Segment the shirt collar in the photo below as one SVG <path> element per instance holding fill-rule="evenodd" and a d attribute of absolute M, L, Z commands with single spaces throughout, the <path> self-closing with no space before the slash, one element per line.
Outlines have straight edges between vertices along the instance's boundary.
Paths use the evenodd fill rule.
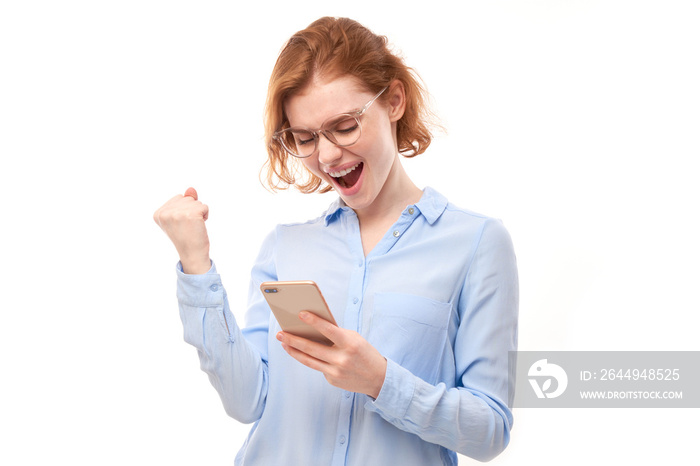
<path fill-rule="evenodd" d="M 424 190 L 423 195 L 416 206 L 426 219 L 431 226 L 440 217 L 446 208 L 448 203 L 447 199 L 441 194 L 430 187 L 426 187 Z"/>
<path fill-rule="evenodd" d="M 448 203 L 445 197 L 430 187 L 426 187 L 420 200 L 415 205 L 419 211 L 426 219 L 428 223 L 432 225 L 443 213 Z M 351 210 L 339 196 L 329 207 L 325 213 L 324 220 L 325 226 L 327 226 L 339 217 L 341 212 Z"/>
<path fill-rule="evenodd" d="M 329 207 L 325 214 L 324 222 L 326 227 L 333 221 L 339 217 L 342 210 L 347 207 L 343 200 L 339 196 Z"/>

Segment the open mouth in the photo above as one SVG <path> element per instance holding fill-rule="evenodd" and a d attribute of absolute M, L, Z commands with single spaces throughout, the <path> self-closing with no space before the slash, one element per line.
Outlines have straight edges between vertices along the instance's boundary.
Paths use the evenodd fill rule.
<path fill-rule="evenodd" d="M 328 173 L 337 183 L 341 187 L 346 189 L 351 188 L 356 184 L 362 173 L 363 165 L 362 161 L 354 166 L 344 170 L 338 172 L 334 172 Z"/>

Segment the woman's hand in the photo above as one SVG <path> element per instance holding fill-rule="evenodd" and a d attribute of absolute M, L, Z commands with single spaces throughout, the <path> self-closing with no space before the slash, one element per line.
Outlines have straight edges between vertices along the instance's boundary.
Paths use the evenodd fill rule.
<path fill-rule="evenodd" d="M 376 400 L 384 382 L 387 364 L 386 359 L 370 344 L 356 332 L 341 328 L 309 312 L 303 312 L 299 314 L 302 320 L 318 330 L 335 344 L 332 347 L 281 331 L 276 336 L 282 343 L 283 348 L 295 359 L 308 367 L 322 372 L 329 383 L 344 390 L 367 394 Z"/>
<path fill-rule="evenodd" d="M 192 188 L 188 188 L 184 195 L 177 195 L 168 201 L 154 213 L 154 220 L 168 236 L 176 248 L 185 273 L 190 274 L 202 274 L 207 272 L 211 266 L 209 255 L 209 240 L 205 225 L 208 215 L 208 207 L 199 201 L 196 190 Z"/>

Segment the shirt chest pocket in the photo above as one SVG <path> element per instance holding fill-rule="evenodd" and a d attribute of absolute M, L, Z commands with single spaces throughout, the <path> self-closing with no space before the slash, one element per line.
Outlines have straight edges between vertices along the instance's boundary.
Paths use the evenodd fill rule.
<path fill-rule="evenodd" d="M 448 324 L 452 305 L 420 296 L 397 293 L 377 293 L 374 298 L 374 308 L 367 340 L 379 350 L 381 354 L 407 369 L 417 376 L 430 383 L 435 383 L 448 340 Z"/>

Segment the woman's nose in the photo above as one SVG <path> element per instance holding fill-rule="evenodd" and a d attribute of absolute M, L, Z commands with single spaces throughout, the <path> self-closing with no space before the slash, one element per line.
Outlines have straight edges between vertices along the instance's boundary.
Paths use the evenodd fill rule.
<path fill-rule="evenodd" d="M 320 135 L 318 143 L 318 157 L 319 163 L 326 165 L 331 165 L 335 161 L 341 158 L 342 154 L 342 149 L 334 144 L 327 138 L 323 135 Z"/>

